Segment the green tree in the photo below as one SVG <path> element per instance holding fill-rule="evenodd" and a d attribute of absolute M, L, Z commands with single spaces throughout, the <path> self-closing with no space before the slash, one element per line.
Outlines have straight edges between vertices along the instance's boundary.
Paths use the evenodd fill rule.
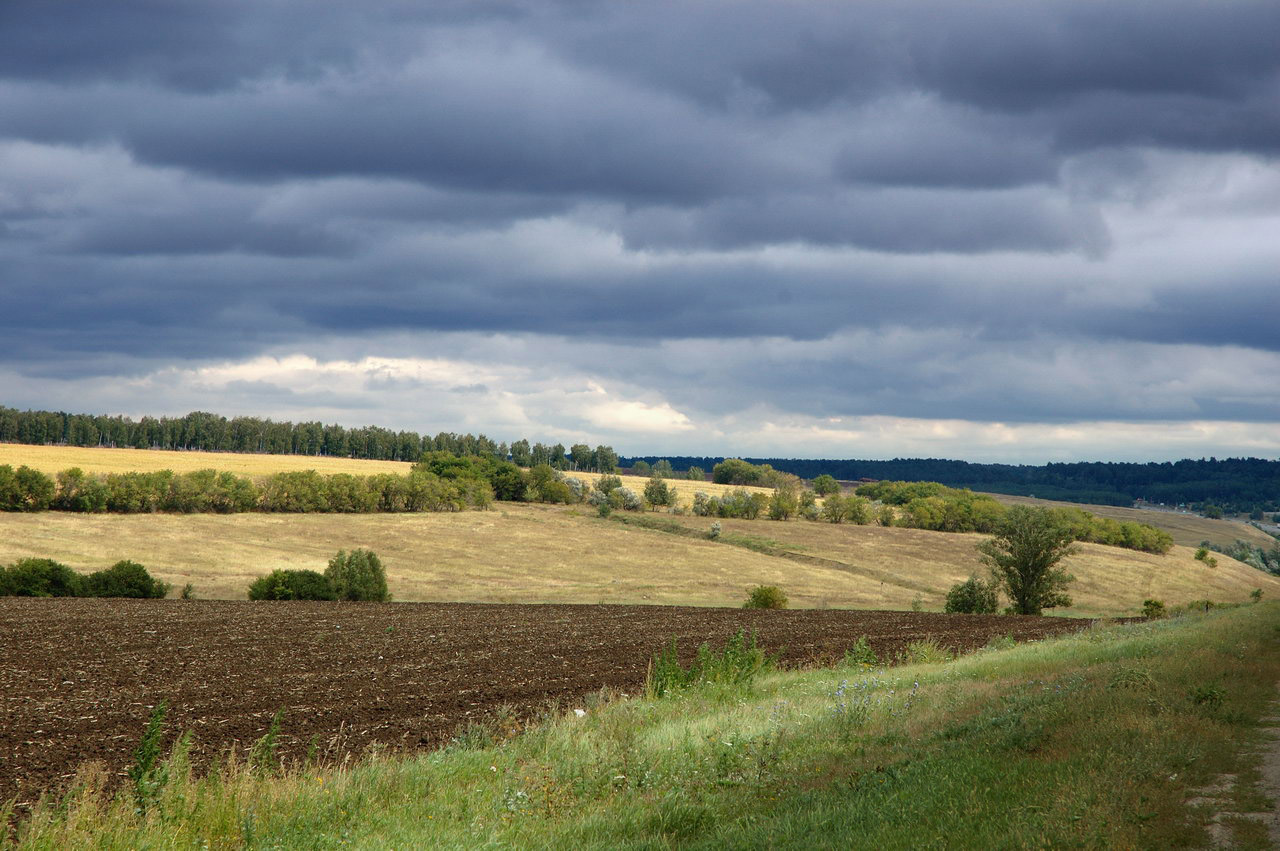
<path fill-rule="evenodd" d="M 368 601 L 386 602 L 390 599 L 384 568 L 376 554 L 369 550 L 357 549 L 349 553 L 341 550 L 330 560 L 324 575 L 339 600 Z"/>
<path fill-rule="evenodd" d="M 1071 600 L 1064 590 L 1075 579 L 1057 564 L 1064 558 L 1076 552 L 1071 531 L 1060 525 L 1052 511 L 1039 507 L 1013 506 L 1007 512 L 996 530 L 994 537 L 977 545 L 984 563 L 990 567 L 994 581 L 1012 602 L 1011 610 L 1017 614 L 1040 615 L 1043 609 L 1071 605 Z"/>
<path fill-rule="evenodd" d="M 663 459 L 656 462 L 653 466 L 652 473 L 663 478 L 673 478 L 674 472 L 671 461 Z"/>
<path fill-rule="evenodd" d="M 529 441 L 525 439 L 521 439 L 512 443 L 510 449 L 511 461 L 519 467 L 527 467 L 532 466 L 532 455 Z"/>
<path fill-rule="evenodd" d="M 706 472 L 700 466 L 690 466 L 686 472 L 686 479 L 693 481 L 705 481 L 706 477 Z"/>
<path fill-rule="evenodd" d="M 644 488 L 644 499 L 651 507 L 666 506 L 673 503 L 675 495 L 673 491 L 655 469 L 654 473 Z"/>
<path fill-rule="evenodd" d="M 594 455 L 590 447 L 584 444 L 573 444 L 570 449 L 570 457 L 573 470 L 582 471 L 587 471 L 592 469 L 594 464 Z"/>
<path fill-rule="evenodd" d="M 787 488 L 777 488 L 769 499 L 768 506 L 768 515 L 770 520 L 786 521 L 798 511 L 798 503 L 796 495 L 793 491 Z"/>
<path fill-rule="evenodd" d="M 618 461 L 618 457 L 615 451 L 611 447 L 603 445 L 598 445 L 594 452 L 593 467 L 597 472 L 606 473 L 612 473 L 617 469 Z"/>
<path fill-rule="evenodd" d="M 643 460 L 636 460 L 633 464 L 631 469 L 632 475 L 643 476 L 647 476 L 651 471 L 651 467 L 649 463 Z"/>
<path fill-rule="evenodd" d="M 825 497 L 840 493 L 840 487 L 836 480 L 830 474 L 821 474 L 813 480 L 812 488 L 814 492 L 820 496 Z"/>

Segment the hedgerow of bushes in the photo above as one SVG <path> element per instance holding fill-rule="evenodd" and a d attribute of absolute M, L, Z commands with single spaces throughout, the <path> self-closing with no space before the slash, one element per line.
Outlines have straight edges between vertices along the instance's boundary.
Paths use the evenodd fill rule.
<path fill-rule="evenodd" d="M 857 489 L 856 494 L 902 509 L 895 522 L 899 525 L 936 531 L 993 533 L 1008 509 L 994 498 L 964 489 L 951 488 L 936 482 L 904 482 L 882 481 L 863 485 Z M 1173 546 L 1173 539 L 1167 532 L 1145 524 L 1100 517 L 1078 508 L 1064 506 L 1050 509 L 1058 523 L 1071 531 L 1075 540 L 1162 554 Z"/>
<path fill-rule="evenodd" d="M 0 465 L 0 511 L 35 511 L 52 510 L 94 513 L 238 513 L 242 512 L 307 513 L 438 512 L 488 508 L 494 500 L 574 503 L 583 501 L 591 491 L 587 483 L 540 463 L 526 473 L 510 461 L 430 451 L 406 475 L 382 474 L 360 476 L 342 473 L 323 476 L 315 471 L 282 472 L 254 479 L 227 472 L 204 470 L 181 474 L 170 471 L 99 474 L 71 468 L 52 477 L 31 468 Z"/>
<path fill-rule="evenodd" d="M 47 558 L 27 558 L 0 569 L 0 596 L 51 597 L 91 597 L 164 598 L 170 586 L 152 577 L 144 566 L 132 561 L 123 560 L 103 570 L 88 574 L 80 574 L 63 564 Z"/>

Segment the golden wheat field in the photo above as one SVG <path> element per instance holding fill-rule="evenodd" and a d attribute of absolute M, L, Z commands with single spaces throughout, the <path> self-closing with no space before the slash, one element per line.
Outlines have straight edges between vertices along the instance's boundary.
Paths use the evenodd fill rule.
<path fill-rule="evenodd" d="M 99 473 L 150 472 L 168 469 L 176 473 L 183 473 L 206 469 L 213 469 L 251 476 L 261 476 L 279 472 L 314 470 L 323 474 L 346 473 L 360 475 L 383 473 L 407 473 L 412 466 L 408 462 L 382 461 L 332 457 L 154 450 L 141 449 L 56 446 L 34 446 L 0 443 L 0 465 L 26 465 L 50 475 L 72 467 Z"/>

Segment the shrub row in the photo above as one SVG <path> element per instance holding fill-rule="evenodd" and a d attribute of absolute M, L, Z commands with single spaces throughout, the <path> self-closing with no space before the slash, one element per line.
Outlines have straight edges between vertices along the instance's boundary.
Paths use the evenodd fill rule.
<path fill-rule="evenodd" d="M 27 558 L 0 570 L 0 596 L 53 597 L 97 597 L 162 598 L 168 593 L 169 585 L 153 578 L 143 565 L 124 559 L 106 569 L 89 574 L 80 574 L 65 565 L 50 559 L 40 558 Z"/>
<path fill-rule="evenodd" d="M 951 488 L 936 482 L 904 482 L 882 481 L 861 486 L 855 491 L 858 495 L 903 508 L 896 522 L 904 526 L 939 531 L 992 533 L 1009 509 L 993 498 L 964 489 Z M 1078 508 L 1059 507 L 1050 509 L 1060 526 L 1070 530 L 1075 540 L 1102 544 L 1160 554 L 1167 552 L 1173 545 L 1173 538 L 1166 532 L 1146 524 L 1100 517 Z"/>
<path fill-rule="evenodd" d="M 295 513 L 351 513 L 449 511 L 488 507 L 495 496 L 488 480 L 471 478 L 447 479 L 417 468 L 408 475 L 383 474 L 360 476 L 345 474 L 322 475 L 314 471 L 276 473 L 256 481 L 230 473 L 205 470 L 177 475 L 171 471 L 93 474 L 74 468 L 58 473 L 54 479 L 29 467 L 0 466 L 0 511 L 28 511 L 55 510 L 77 512 L 147 513 L 160 512 L 191 513 L 235 513 L 253 511 Z"/>

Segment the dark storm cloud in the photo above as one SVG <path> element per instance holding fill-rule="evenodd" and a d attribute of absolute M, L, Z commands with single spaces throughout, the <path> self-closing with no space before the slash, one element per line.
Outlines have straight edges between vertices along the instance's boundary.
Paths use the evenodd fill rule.
<path fill-rule="evenodd" d="M 668 375 L 672 399 L 739 401 L 751 382 L 779 403 L 816 414 L 870 413 L 1065 418 L 1072 409 L 1093 416 L 1262 416 L 1270 411 L 1202 385 L 1167 398 L 1119 397 L 1104 380 L 1038 392 L 1072 370 L 1064 360 L 1005 383 L 1014 347 L 1109 346 L 1140 359 L 1149 345 L 1233 346 L 1264 353 L 1280 350 L 1269 318 L 1280 313 L 1266 218 L 1280 197 L 1234 188 L 1246 161 L 1273 175 L 1280 146 L 1280 6 L 1269 2 L 1053 2 L 695 3 L 316 3 L 131 0 L 90 4 L 11 0 L 0 8 L 0 326 L 10 343 L 3 357 L 29 374 L 141 368 L 171 359 L 244 358 L 271 347 L 306 349 L 315 339 L 457 332 L 558 335 L 632 350 L 696 338 L 716 347 L 754 337 L 816 345 L 844 334 L 871 334 L 867 349 L 796 350 L 761 365 L 758 346 L 722 348 L 724 387 L 706 392 L 695 376 Z M 1215 269 L 1213 238 L 1195 246 L 1196 216 L 1223 221 L 1231 262 Z M 937 340 L 895 353 L 883 343 L 905 328 Z M 985 386 L 958 369 L 985 370 Z"/>

